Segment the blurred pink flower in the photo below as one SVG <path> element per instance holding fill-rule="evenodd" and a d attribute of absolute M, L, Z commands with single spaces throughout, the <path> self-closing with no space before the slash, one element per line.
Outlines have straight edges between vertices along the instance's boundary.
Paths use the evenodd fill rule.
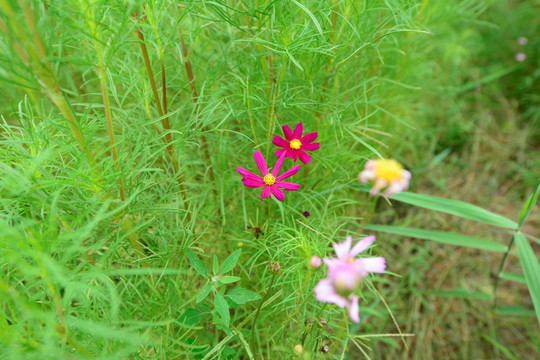
<path fill-rule="evenodd" d="M 522 62 L 526 60 L 527 57 L 525 53 L 521 52 L 515 54 L 515 58 L 518 62 Z"/>
<path fill-rule="evenodd" d="M 333 245 L 337 258 L 325 258 L 324 261 L 328 268 L 328 273 L 327 278 L 320 280 L 314 290 L 317 300 L 335 304 L 340 307 L 346 307 L 353 322 L 359 322 L 359 316 L 358 297 L 354 293 L 358 288 L 362 279 L 370 273 L 383 273 L 386 266 L 386 260 L 382 257 L 354 258 L 359 254 L 367 249 L 376 238 L 372 236 L 365 237 L 351 248 L 352 243 L 352 239 L 349 235 L 344 242 Z"/>
<path fill-rule="evenodd" d="M 321 259 L 319 256 L 313 256 L 310 260 L 310 266 L 315 269 L 319 268 L 322 264 L 322 260 Z"/>
<path fill-rule="evenodd" d="M 284 139 L 277 135 L 274 135 L 273 144 L 284 149 L 282 149 L 275 151 L 275 155 L 279 157 L 283 154 L 288 158 L 292 159 L 296 161 L 298 157 L 305 164 L 311 161 L 311 157 L 305 151 L 314 151 L 320 148 L 320 143 L 312 143 L 318 136 L 318 132 L 311 132 L 302 137 L 303 129 L 303 124 L 301 122 L 297 124 L 293 133 L 287 124 L 282 126 L 285 137 Z"/>
<path fill-rule="evenodd" d="M 260 151 L 256 151 L 253 156 L 258 167 L 263 176 L 256 175 L 241 167 L 237 167 L 237 171 L 243 176 L 242 181 L 246 187 L 255 188 L 264 187 L 261 196 L 261 202 L 267 197 L 270 198 L 273 194 L 277 200 L 282 201 L 286 197 L 282 190 L 295 191 L 299 189 L 300 185 L 294 183 L 284 182 L 281 180 L 291 177 L 299 171 L 301 165 L 296 165 L 279 176 L 277 175 L 281 168 L 285 155 L 279 157 L 274 168 L 269 172 L 266 161 Z"/>
<path fill-rule="evenodd" d="M 390 159 L 381 159 L 377 160 L 371 160 L 367 161 L 365 168 L 359 175 L 359 182 L 366 183 L 369 181 L 375 181 L 370 193 L 373 196 L 379 194 L 381 189 L 386 188 L 384 195 L 388 197 L 408 189 L 410 180 L 412 176 L 410 172 L 404 169 L 397 161 Z"/>
<path fill-rule="evenodd" d="M 519 45 L 522 45 L 523 46 L 527 44 L 528 43 L 528 39 L 525 37 L 519 37 L 517 41 Z"/>

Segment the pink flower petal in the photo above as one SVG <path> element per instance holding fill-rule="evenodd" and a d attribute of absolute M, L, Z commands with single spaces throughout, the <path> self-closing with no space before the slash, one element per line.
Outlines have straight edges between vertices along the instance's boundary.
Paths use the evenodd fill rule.
<path fill-rule="evenodd" d="M 302 144 L 308 144 L 315 140 L 318 136 L 318 133 L 316 132 L 312 132 L 307 134 L 300 139 L 299 139 Z"/>
<path fill-rule="evenodd" d="M 335 243 L 334 242 L 333 247 L 338 258 L 339 259 L 345 261 L 350 257 L 349 253 L 351 248 L 352 237 L 351 236 L 347 236 L 345 241 L 342 243 Z"/>
<path fill-rule="evenodd" d="M 370 195 L 373 196 L 379 194 L 380 190 L 388 185 L 388 183 L 386 180 L 379 178 L 378 177 L 375 181 L 375 183 L 371 189 L 370 191 Z"/>
<path fill-rule="evenodd" d="M 360 173 L 358 178 L 361 183 L 366 183 L 371 180 L 374 180 L 376 176 L 375 172 L 374 170 L 366 169 Z"/>
<path fill-rule="evenodd" d="M 257 165 L 263 176 L 267 175 L 268 174 L 268 170 L 266 162 L 261 152 L 259 150 L 254 153 L 254 158 Z"/>
<path fill-rule="evenodd" d="M 302 136 L 303 130 L 303 126 L 302 122 L 299 122 L 296 126 L 293 134 L 293 138 L 296 139 L 300 139 Z"/>
<path fill-rule="evenodd" d="M 349 300 L 349 301 L 346 306 L 348 310 L 350 316 L 352 320 L 356 323 L 360 322 L 359 313 L 358 297 L 355 295 L 350 295 Z"/>
<path fill-rule="evenodd" d="M 321 279 L 314 289 L 316 295 L 316 299 L 322 302 L 332 303 L 338 305 L 339 307 L 343 307 L 347 306 L 347 299 L 343 297 L 336 293 L 334 289 L 330 280 L 328 279 Z"/>
<path fill-rule="evenodd" d="M 271 186 L 269 187 L 271 191 L 276 198 L 277 200 L 282 201 L 284 200 L 285 196 L 284 192 L 282 190 L 275 186 Z"/>
<path fill-rule="evenodd" d="M 282 128 L 286 139 L 289 141 L 293 140 L 293 133 L 289 127 L 288 125 L 283 125 L 283 127 Z"/>
<path fill-rule="evenodd" d="M 327 266 L 330 273 L 332 270 L 332 269 L 338 266 L 342 263 L 342 261 L 336 258 L 324 258 L 323 261 Z"/>
<path fill-rule="evenodd" d="M 311 161 L 311 157 L 304 151 L 303 150 L 299 150 L 298 152 L 298 156 L 302 162 L 303 163 L 305 164 Z"/>
<path fill-rule="evenodd" d="M 294 175 L 299 171 L 300 167 L 300 165 L 296 165 L 282 174 L 276 177 L 276 181 L 280 181 L 290 177 Z"/>
<path fill-rule="evenodd" d="M 283 154 L 287 154 L 288 150 L 289 149 L 281 149 L 277 150 L 274 154 L 275 154 L 275 156 L 279 157 Z"/>
<path fill-rule="evenodd" d="M 304 143 L 302 143 L 301 149 L 307 151 L 314 151 L 319 149 L 320 147 L 320 143 L 309 143 L 304 145 Z"/>
<path fill-rule="evenodd" d="M 275 185 L 276 186 L 279 188 L 289 191 L 295 191 L 299 189 L 301 185 L 297 184 L 288 182 L 276 182 Z"/>
<path fill-rule="evenodd" d="M 277 135 L 274 135 L 274 138 L 272 142 L 275 145 L 281 147 L 289 148 L 290 146 L 290 142 L 284 139 Z"/>
<path fill-rule="evenodd" d="M 251 188 L 259 188 L 265 186 L 265 185 L 264 181 L 260 180 L 255 181 L 248 178 L 246 178 L 242 179 L 242 181 L 245 186 Z"/>
<path fill-rule="evenodd" d="M 269 186 L 265 186 L 263 189 L 261 196 L 261 201 L 263 201 L 265 197 L 271 198 L 271 191 Z"/>
<path fill-rule="evenodd" d="M 366 237 L 362 239 L 356 244 L 354 246 L 351 250 L 350 253 L 350 257 L 354 257 L 366 250 L 373 242 L 375 240 L 375 236 L 371 235 Z"/>
<path fill-rule="evenodd" d="M 386 262 L 385 258 L 381 257 L 371 257 L 367 258 L 363 258 L 356 260 L 361 262 L 363 269 L 368 272 L 375 273 L 384 273 L 386 266 Z"/>
<path fill-rule="evenodd" d="M 272 170 L 271 174 L 275 177 L 279 172 L 282 166 L 284 159 L 286 155 L 287 154 L 282 154 L 278 159 L 276 163 L 276 164 Z"/>
<path fill-rule="evenodd" d="M 237 167 L 237 171 L 245 178 L 253 181 L 258 180 L 263 181 L 263 178 L 241 167 Z"/>

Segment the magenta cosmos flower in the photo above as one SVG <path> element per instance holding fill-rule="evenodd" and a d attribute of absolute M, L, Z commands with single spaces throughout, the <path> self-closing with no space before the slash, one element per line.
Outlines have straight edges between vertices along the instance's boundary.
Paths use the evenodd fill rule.
<path fill-rule="evenodd" d="M 364 238 L 360 241 L 351 249 L 352 239 L 349 235 L 343 243 L 333 245 L 337 258 L 326 258 L 322 261 L 328 266 L 328 274 L 327 278 L 320 280 L 314 290 L 317 300 L 324 302 L 335 304 L 340 307 L 346 307 L 353 322 L 359 322 L 359 316 L 358 297 L 354 292 L 358 289 L 362 279 L 370 273 L 383 273 L 386 266 L 385 258 L 381 257 L 354 258 L 368 248 L 376 238 L 372 235 Z"/>
<path fill-rule="evenodd" d="M 242 181 L 246 187 L 255 188 L 264 187 L 261 196 L 261 201 L 263 201 L 265 197 L 271 198 L 273 194 L 277 200 L 282 201 L 286 197 L 282 190 L 295 191 L 299 189 L 300 185 L 288 182 L 281 181 L 288 178 L 299 172 L 300 165 L 296 165 L 282 174 L 278 176 L 281 167 L 285 157 L 285 154 L 279 157 L 274 168 L 269 172 L 266 161 L 260 151 L 256 151 L 253 156 L 262 176 L 256 175 L 241 167 L 237 167 L 238 172 L 243 176 Z"/>
<path fill-rule="evenodd" d="M 288 158 L 292 159 L 296 161 L 298 157 L 305 164 L 311 161 L 311 157 L 305 151 L 314 151 L 319 149 L 321 143 L 312 143 L 318 136 L 318 132 L 311 132 L 302 137 L 303 129 L 303 124 L 301 122 L 297 124 L 293 133 L 287 124 L 282 126 L 285 137 L 284 139 L 277 135 L 274 135 L 273 144 L 284 149 L 282 149 L 275 151 L 275 155 L 279 157 L 284 154 Z"/>

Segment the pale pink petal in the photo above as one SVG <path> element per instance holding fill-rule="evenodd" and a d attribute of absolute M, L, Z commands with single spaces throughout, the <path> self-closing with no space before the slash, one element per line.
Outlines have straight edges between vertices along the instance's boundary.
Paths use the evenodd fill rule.
<path fill-rule="evenodd" d="M 307 151 L 314 151 L 319 149 L 320 147 L 320 143 L 313 143 L 305 144 L 305 145 L 302 143 L 301 149 Z"/>
<path fill-rule="evenodd" d="M 348 310 L 350 316 L 352 320 L 356 323 L 360 322 L 359 313 L 358 297 L 355 295 L 350 295 L 349 300 L 349 301 L 346 306 Z"/>
<path fill-rule="evenodd" d="M 276 198 L 277 200 L 282 201 L 284 200 L 285 196 L 284 192 L 280 189 L 275 186 L 271 186 L 269 187 L 271 191 Z"/>
<path fill-rule="evenodd" d="M 399 181 L 395 181 L 391 183 L 391 184 L 384 192 L 384 196 L 390 197 L 395 194 L 399 193 L 407 189 L 408 188 L 408 184 L 407 182 Z"/>
<path fill-rule="evenodd" d="M 264 176 L 268 174 L 268 170 L 266 162 L 261 152 L 262 151 L 257 150 L 254 154 L 254 158 L 257 165 L 259 169 L 263 175 Z"/>
<path fill-rule="evenodd" d="M 363 258 L 356 260 L 360 262 L 364 270 L 368 272 L 375 273 L 384 273 L 386 266 L 386 262 L 384 257 L 371 257 L 367 258 Z"/>
<path fill-rule="evenodd" d="M 300 139 L 299 139 L 302 144 L 308 144 L 315 140 L 318 136 L 318 133 L 316 132 L 312 132 L 307 134 Z"/>
<path fill-rule="evenodd" d="M 360 173 L 358 178 L 361 183 L 366 183 L 371 180 L 374 180 L 376 176 L 375 173 L 375 171 L 371 170 L 365 170 Z"/>
<path fill-rule="evenodd" d="M 284 147 L 289 148 L 290 146 L 290 142 L 284 139 L 277 135 L 274 135 L 274 138 L 272 142 L 275 145 L 280 147 Z"/>
<path fill-rule="evenodd" d="M 296 126 L 293 134 L 293 138 L 296 139 L 300 139 L 302 136 L 303 130 L 303 126 L 302 122 L 299 122 Z"/>
<path fill-rule="evenodd" d="M 271 174 L 275 177 L 279 172 L 283 163 L 285 156 L 285 154 L 282 154 L 278 159 L 276 163 L 276 164 L 272 170 Z"/>
<path fill-rule="evenodd" d="M 297 184 L 288 182 L 276 182 L 275 185 L 276 186 L 279 188 L 289 191 L 295 191 L 299 189 L 301 185 Z"/>
<path fill-rule="evenodd" d="M 289 127 L 288 125 L 283 125 L 283 127 L 282 127 L 285 137 L 288 141 L 290 141 L 294 139 L 293 137 L 293 133 Z"/>
<path fill-rule="evenodd" d="M 370 191 L 370 195 L 373 196 L 379 194 L 380 190 L 388 185 L 388 183 L 386 180 L 379 178 L 377 178 L 374 185 Z"/>
<path fill-rule="evenodd" d="M 302 150 L 298 150 L 298 156 L 303 163 L 305 164 L 311 161 L 311 157 L 304 151 Z"/>
<path fill-rule="evenodd" d="M 365 169 L 368 170 L 375 170 L 376 164 L 377 164 L 377 160 L 368 160 L 365 165 Z"/>
<path fill-rule="evenodd" d="M 336 293 L 334 289 L 330 280 L 326 279 L 321 279 L 314 289 L 315 294 L 318 301 L 336 304 L 340 307 L 344 307 L 347 306 L 347 299 L 343 297 Z"/>
<path fill-rule="evenodd" d="M 279 157 L 284 154 L 288 154 L 287 153 L 289 149 L 281 149 L 277 150 L 274 154 L 275 154 L 275 156 Z"/>
<path fill-rule="evenodd" d="M 300 165 L 295 165 L 290 169 L 285 172 L 279 176 L 276 177 L 276 180 L 279 181 L 283 180 L 294 175 L 299 171 L 300 167 Z"/>
<path fill-rule="evenodd" d="M 403 170 L 403 178 L 408 181 L 412 178 L 412 174 L 407 170 Z"/>
<path fill-rule="evenodd" d="M 255 180 L 257 181 L 247 178 L 242 179 L 242 181 L 246 187 L 255 188 L 259 188 L 265 186 L 265 185 L 264 181 L 260 180 Z"/>
<path fill-rule="evenodd" d="M 263 181 L 263 178 L 241 167 L 237 167 L 237 171 L 246 179 L 253 180 L 253 181 L 258 180 Z"/>
<path fill-rule="evenodd" d="M 356 244 L 354 246 L 351 250 L 349 254 L 350 254 L 350 257 L 354 257 L 359 254 L 366 250 L 373 242 L 375 240 L 375 236 L 371 235 L 366 237 L 362 239 Z"/>
<path fill-rule="evenodd" d="M 271 194 L 272 194 L 269 186 L 265 186 L 263 189 L 261 196 L 261 201 L 263 201 L 265 197 L 271 198 Z"/>
<path fill-rule="evenodd" d="M 342 243 L 335 243 L 334 242 L 333 247 L 338 258 L 339 259 L 345 261 L 350 257 L 349 254 L 351 247 L 352 238 L 351 236 L 347 236 L 345 241 Z"/>
<path fill-rule="evenodd" d="M 341 264 L 342 262 L 342 261 L 336 258 L 324 258 L 323 261 L 327 266 L 330 273 L 331 272 L 333 268 Z"/>

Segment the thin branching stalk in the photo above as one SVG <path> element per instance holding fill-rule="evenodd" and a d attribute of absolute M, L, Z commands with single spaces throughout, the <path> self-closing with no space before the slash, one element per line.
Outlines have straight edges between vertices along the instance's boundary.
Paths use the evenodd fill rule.
<path fill-rule="evenodd" d="M 252 326 L 251 341 L 252 348 L 254 348 L 255 340 L 255 330 L 258 317 L 260 311 L 265 301 L 272 289 L 272 287 L 277 276 L 278 272 L 279 271 L 270 271 L 272 272 L 272 276 L 270 284 L 268 288 L 260 302 L 255 314 Z"/>

